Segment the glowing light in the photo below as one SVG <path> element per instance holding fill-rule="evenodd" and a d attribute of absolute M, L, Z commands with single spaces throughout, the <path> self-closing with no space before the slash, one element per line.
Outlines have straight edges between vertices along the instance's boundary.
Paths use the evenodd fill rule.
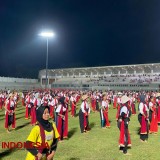
<path fill-rule="evenodd" d="M 41 32 L 39 35 L 43 37 L 50 38 L 50 37 L 54 37 L 55 35 L 55 33 L 53 32 Z"/>

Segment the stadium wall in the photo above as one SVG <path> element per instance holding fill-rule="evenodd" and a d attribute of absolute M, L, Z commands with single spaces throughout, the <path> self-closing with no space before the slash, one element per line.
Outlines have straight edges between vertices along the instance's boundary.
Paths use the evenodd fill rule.
<path fill-rule="evenodd" d="M 41 86 L 39 82 L 38 83 L 38 79 L 33 79 L 21 78 L 5 77 L 0 77 L 0 89 L 3 90 L 9 90 L 7 89 L 14 90 L 30 90 L 34 89 L 41 88 Z"/>
<path fill-rule="evenodd" d="M 97 85 L 85 84 L 78 84 L 80 85 L 74 84 L 68 84 L 62 83 L 64 84 L 52 84 L 52 88 L 59 88 L 68 89 L 85 90 L 133 90 L 137 91 L 142 90 L 151 90 L 155 91 L 160 89 L 160 85 L 158 84 L 126 84 L 128 83 L 124 84 L 115 84 L 117 83 L 111 84 L 101 84 Z"/>

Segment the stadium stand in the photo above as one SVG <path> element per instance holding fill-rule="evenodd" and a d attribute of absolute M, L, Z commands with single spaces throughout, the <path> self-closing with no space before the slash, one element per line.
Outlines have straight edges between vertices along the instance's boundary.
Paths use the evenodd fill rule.
<path fill-rule="evenodd" d="M 116 90 L 159 90 L 160 86 L 160 63 L 155 63 L 153 64 L 141 64 L 131 65 L 109 66 L 96 67 L 76 68 L 53 69 L 48 70 L 48 84 L 49 88 L 58 88 L 83 89 L 92 89 L 92 90 L 96 89 L 111 90 L 109 89 Z M 39 71 L 39 79 L 42 87 L 45 87 L 45 83 L 46 81 L 45 77 L 46 73 L 46 69 Z"/>
<path fill-rule="evenodd" d="M 0 77 L 0 89 L 3 90 L 9 89 L 12 90 L 29 90 L 39 88 L 41 88 L 40 83 L 39 84 L 38 79 L 30 79 L 20 78 L 4 77 Z"/>

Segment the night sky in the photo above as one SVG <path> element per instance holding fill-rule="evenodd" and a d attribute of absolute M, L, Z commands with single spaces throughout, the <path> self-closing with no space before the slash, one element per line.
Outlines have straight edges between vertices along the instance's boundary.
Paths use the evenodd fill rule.
<path fill-rule="evenodd" d="M 46 56 L 46 40 L 37 35 L 45 28 L 51 29 L 56 33 L 56 37 L 49 40 L 49 68 L 82 67 L 112 65 L 134 64 L 143 63 L 152 63 L 159 62 L 160 58 L 160 0 L 79 0 L 1 0 L 0 3 L 0 76 L 20 77 L 37 78 L 38 76 L 38 71 L 45 68 Z"/>

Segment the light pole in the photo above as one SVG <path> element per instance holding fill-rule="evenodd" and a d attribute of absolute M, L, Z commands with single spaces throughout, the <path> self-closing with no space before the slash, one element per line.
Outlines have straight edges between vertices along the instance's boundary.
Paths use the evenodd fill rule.
<path fill-rule="evenodd" d="M 45 38 L 46 38 L 47 42 L 47 46 L 46 59 L 46 74 L 45 81 L 46 79 L 45 83 L 46 81 L 45 85 L 45 89 L 49 88 L 48 87 L 48 42 L 49 38 L 51 38 L 55 36 L 56 35 L 52 32 L 48 32 L 50 31 L 46 32 L 41 32 L 39 35 Z"/>

